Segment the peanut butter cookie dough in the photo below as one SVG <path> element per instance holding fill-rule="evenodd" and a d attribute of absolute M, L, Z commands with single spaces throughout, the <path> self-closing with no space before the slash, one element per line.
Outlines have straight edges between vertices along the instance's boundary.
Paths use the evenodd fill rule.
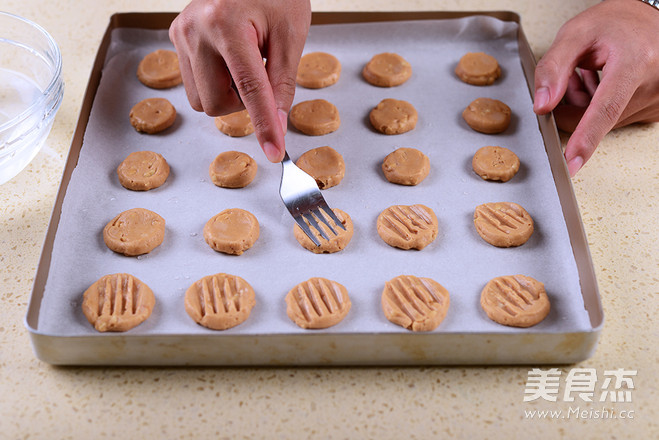
<path fill-rule="evenodd" d="M 254 129 L 251 119 L 247 110 L 246 109 L 241 111 L 235 112 L 227 115 L 215 117 L 214 120 L 215 124 L 219 131 L 231 137 L 243 137 L 253 133 Z"/>
<path fill-rule="evenodd" d="M 323 238 L 314 226 L 310 226 L 311 231 L 320 243 L 320 246 L 316 246 L 296 223 L 294 227 L 294 235 L 297 241 L 306 249 L 317 254 L 326 253 L 334 253 L 343 250 L 349 243 L 353 235 L 353 224 L 349 215 L 342 210 L 334 208 L 333 211 L 345 228 L 345 230 L 336 224 L 327 216 L 326 216 L 332 227 L 336 233 L 336 235 L 331 232 L 324 223 L 318 222 L 319 227 L 321 227 L 330 240 Z M 304 221 L 308 224 L 307 220 Z"/>
<path fill-rule="evenodd" d="M 429 159 L 425 154 L 418 150 L 413 148 L 400 148 L 386 156 L 382 164 L 382 169 L 386 179 L 390 182 L 396 184 L 413 186 L 418 184 L 428 176 L 430 169 L 430 164 Z"/>
<path fill-rule="evenodd" d="M 505 131 L 508 127 L 511 121 L 511 109 L 504 103 L 498 100 L 487 98 L 477 98 L 466 107 L 462 114 L 463 118 L 471 128 L 479 132 L 487 134 L 496 134 Z"/>
<path fill-rule="evenodd" d="M 480 303 L 489 318 L 502 325 L 525 328 L 538 324 L 550 313 L 550 303 L 543 283 L 524 275 L 514 275 L 494 278 L 488 282 L 482 291 Z"/>
<path fill-rule="evenodd" d="M 215 330 L 225 330 L 236 326 L 247 320 L 256 302 L 254 290 L 248 282 L 238 276 L 221 273 L 204 277 L 192 284 L 186 291 L 184 301 L 186 312 L 195 322 L 207 328 Z"/>
<path fill-rule="evenodd" d="M 338 59 L 332 55 L 324 52 L 314 52 L 303 55 L 301 59 L 298 67 L 296 79 L 297 84 L 305 88 L 316 89 L 327 87 L 336 83 L 339 79 L 341 71 L 341 65 Z"/>
<path fill-rule="evenodd" d="M 401 275 L 387 282 L 382 294 L 381 301 L 383 311 L 388 320 L 400 326 L 413 331 L 432 331 L 445 319 L 450 303 L 449 292 L 439 283 L 429 278 L 421 278 L 411 275 Z"/>
<path fill-rule="evenodd" d="M 173 105 L 165 98 L 148 98 L 137 103 L 131 110 L 129 116 L 131 125 L 139 132 L 153 134 L 161 132 L 173 125 L 176 119 L 176 111 Z"/>
<path fill-rule="evenodd" d="M 322 99 L 304 101 L 294 105 L 289 114 L 290 121 L 296 129 L 305 134 L 312 136 L 316 136 L 328 134 L 337 130 L 340 125 L 340 118 L 338 110 L 332 103 Z"/>
<path fill-rule="evenodd" d="M 330 188 L 339 184 L 345 175 L 345 163 L 343 157 L 335 150 L 328 146 L 323 146 L 308 151 L 302 154 L 296 162 L 297 166 L 315 179 L 318 185 L 321 190 Z"/>
<path fill-rule="evenodd" d="M 240 255 L 246 250 L 252 247 L 258 238 L 260 233 L 260 229 L 258 221 L 254 215 L 248 211 L 236 208 L 232 208 L 223 211 L 211 218 L 206 224 L 203 231 L 203 235 L 205 240 L 211 248 L 219 252 L 234 255 Z"/>
<path fill-rule="evenodd" d="M 256 161 L 251 157 L 244 153 L 236 151 L 228 151 L 219 154 L 209 166 L 209 174 L 211 179 L 216 186 L 227 188 L 241 188 L 245 187 L 251 183 L 256 175 L 258 167 Z"/>
<path fill-rule="evenodd" d="M 371 110 L 369 117 L 372 126 L 378 131 L 384 134 L 390 135 L 401 134 L 410 131 L 415 128 L 418 118 L 418 114 L 415 108 L 407 101 L 392 99 L 383 99 L 376 107 Z"/>
<path fill-rule="evenodd" d="M 513 202 L 498 202 L 494 203 L 488 203 L 477 206 L 474 212 L 474 224 L 479 235 L 488 243 L 498 247 L 514 247 L 519 246 L 527 242 L 534 230 L 534 223 L 531 217 L 523 207 Z"/>
<path fill-rule="evenodd" d="M 434 241 L 438 233 L 438 221 L 432 209 L 424 205 L 417 204 L 408 206 L 404 205 L 394 205 L 382 211 L 377 220 L 377 232 L 384 242 L 391 246 L 406 250 L 411 249 L 421 250 Z"/>
<path fill-rule="evenodd" d="M 128 189 L 136 191 L 145 191 L 160 187 L 166 180 L 170 172 L 170 168 L 167 162 L 161 154 L 150 151 L 137 151 L 129 154 L 121 163 L 117 169 L 118 178 L 122 186 Z"/>
<path fill-rule="evenodd" d="M 149 87 L 157 89 L 163 89 L 173 87 L 181 83 L 182 79 L 176 52 L 169 50 L 157 50 L 146 55 L 138 65 L 137 74 L 138 79 L 144 84 Z"/>
<path fill-rule="evenodd" d="M 103 276 L 88 288 L 83 295 L 82 310 L 87 319 L 98 332 L 123 332 L 135 327 L 145 321 L 151 314 L 155 304 L 155 297 L 150 287 L 132 275 L 123 273 L 119 273 Z"/>
<path fill-rule="evenodd" d="M 497 60 L 493 57 L 483 52 L 473 53 L 471 52 L 464 55 L 457 64 L 455 71 L 456 75 L 464 82 L 469 84 L 482 86 L 494 83 L 501 76 L 501 70 Z"/>
<path fill-rule="evenodd" d="M 336 325 L 344 319 L 351 307 L 351 302 L 346 288 L 338 282 L 322 278 L 316 277 L 299 284 L 289 291 L 285 298 L 287 306 L 287 315 L 298 326 L 305 329 L 323 329 Z"/>
<path fill-rule="evenodd" d="M 520 160 L 512 151 L 506 148 L 498 146 L 486 146 L 479 149 L 474 155 L 472 161 L 472 167 L 475 173 L 479 175 L 482 179 L 487 180 L 506 182 L 516 175 L 520 166 Z"/>
<path fill-rule="evenodd" d="M 380 87 L 392 87 L 400 85 L 406 82 L 412 76 L 412 69 L 410 64 L 401 56 L 395 53 L 381 53 L 376 55 L 367 63 L 363 69 L 362 74 L 365 80 L 371 84 Z"/>
<path fill-rule="evenodd" d="M 135 256 L 149 253 L 163 242 L 165 230 L 165 221 L 161 216 L 154 212 L 143 208 L 134 208 L 121 213 L 108 223 L 103 230 L 103 239 L 108 248 L 115 252 L 128 256 Z"/>

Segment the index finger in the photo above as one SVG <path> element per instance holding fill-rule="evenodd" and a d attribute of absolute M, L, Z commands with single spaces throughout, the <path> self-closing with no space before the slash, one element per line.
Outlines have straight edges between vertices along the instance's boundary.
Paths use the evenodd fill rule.
<path fill-rule="evenodd" d="M 224 59 L 231 74 L 236 87 L 253 123 L 257 138 L 268 159 L 273 162 L 280 162 L 283 158 L 285 148 L 284 133 L 277 109 L 274 94 L 263 63 L 263 59 L 254 35 L 254 37 L 239 41 L 233 41 L 230 47 L 224 54 Z"/>

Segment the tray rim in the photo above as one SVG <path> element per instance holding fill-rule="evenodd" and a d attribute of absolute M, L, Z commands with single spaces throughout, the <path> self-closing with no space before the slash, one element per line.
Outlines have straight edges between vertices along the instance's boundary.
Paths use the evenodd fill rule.
<path fill-rule="evenodd" d="M 592 328 L 583 332 L 501 333 L 471 332 L 452 333 L 394 334 L 412 348 L 420 349 L 443 346 L 448 342 L 475 335 L 495 339 L 504 338 L 507 344 L 525 343 L 540 336 L 548 345 L 559 344 L 567 338 L 579 339 L 578 349 L 560 359 L 509 356 L 505 359 L 495 356 L 488 363 L 467 357 L 448 359 L 443 356 L 412 357 L 393 359 L 364 356 L 363 361 L 356 361 L 347 353 L 340 353 L 336 359 L 314 359 L 298 355 L 299 361 L 289 363 L 297 357 L 288 354 L 282 355 L 289 362 L 273 360 L 269 362 L 256 361 L 242 363 L 222 356 L 219 351 L 213 359 L 196 356 L 197 361 L 189 362 L 190 358 L 170 357 L 156 362 L 151 358 L 158 355 L 158 350 L 152 350 L 162 339 L 211 340 L 215 342 L 238 339 L 252 345 L 261 340 L 268 340 L 293 347 L 321 343 L 339 345 L 350 338 L 349 344 L 366 340 L 366 348 L 393 334 L 379 333 L 346 334 L 342 333 L 318 333 L 271 335 L 194 334 L 162 335 L 97 334 L 85 336 L 51 335 L 38 330 L 39 311 L 50 267 L 51 256 L 65 194 L 73 171 L 76 166 L 93 104 L 100 81 L 102 69 L 111 40 L 111 33 L 115 28 L 167 29 L 178 13 L 168 12 L 132 12 L 115 14 L 111 16 L 94 61 L 48 226 L 34 280 L 24 324 L 29 333 L 34 353 L 42 361 L 56 365 L 323 365 L 397 365 L 420 364 L 446 365 L 465 364 L 561 364 L 578 362 L 588 358 L 594 353 L 604 322 L 604 317 L 597 283 L 583 223 L 562 151 L 560 139 L 553 114 L 537 116 L 538 123 L 561 205 L 578 271 L 584 303 Z M 519 14 L 511 11 L 416 11 L 404 12 L 382 11 L 378 12 L 313 12 L 311 25 L 393 21 L 453 19 L 474 16 L 487 16 L 518 24 L 518 40 L 521 62 L 531 97 L 534 93 L 533 78 L 536 62 L 521 26 Z M 100 363 L 86 357 L 64 359 L 52 350 L 57 347 L 65 349 L 73 339 L 78 347 L 91 352 L 100 338 L 109 338 L 108 346 L 121 347 L 138 347 L 146 357 L 142 358 L 123 350 L 116 351 L 113 358 Z M 437 339 L 431 344 L 427 344 L 427 339 Z M 525 350 L 520 350 L 519 355 L 528 354 Z"/>

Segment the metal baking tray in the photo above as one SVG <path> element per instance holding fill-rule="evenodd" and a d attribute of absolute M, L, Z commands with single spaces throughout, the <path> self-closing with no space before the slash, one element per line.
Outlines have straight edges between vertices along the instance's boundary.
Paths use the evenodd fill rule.
<path fill-rule="evenodd" d="M 41 255 L 25 321 L 36 356 L 45 362 L 60 365 L 323 365 L 528 364 L 574 363 L 587 358 L 594 352 L 603 323 L 603 314 L 591 259 L 583 226 L 561 149 L 560 139 L 552 116 L 531 117 L 536 121 L 541 145 L 530 146 L 543 153 L 551 181 L 543 188 L 556 197 L 566 232 L 565 240 L 574 260 L 576 288 L 560 295 L 570 295 L 584 309 L 585 325 L 572 328 L 561 323 L 562 316 L 553 316 L 551 323 L 530 329 L 513 329 L 495 325 L 479 316 L 477 299 L 480 292 L 472 288 L 466 301 L 454 282 L 447 286 L 452 296 L 451 322 L 429 333 L 413 333 L 390 324 L 378 314 L 379 301 L 376 288 L 369 285 L 370 292 L 350 292 L 354 305 L 347 322 L 325 331 L 303 331 L 287 321 L 282 301 L 286 291 L 268 292 L 267 268 L 256 268 L 264 273 L 264 280 L 247 279 L 257 290 L 257 312 L 242 326 L 223 332 L 205 330 L 188 321 L 170 328 L 144 325 L 125 333 L 99 334 L 89 327 L 80 332 L 55 331 L 40 324 L 42 318 L 51 311 L 45 306 L 50 271 L 67 266 L 69 262 L 53 261 L 53 254 L 69 184 L 80 158 L 93 109 L 102 103 L 95 101 L 113 39 L 113 30 L 166 30 L 176 13 L 127 13 L 113 15 L 97 53 Z M 472 17 L 482 17 L 516 25 L 516 46 L 508 49 L 518 54 L 520 66 L 508 66 L 509 73 L 518 68 L 523 78 L 516 89 L 531 102 L 535 61 L 516 14 L 509 12 L 379 12 L 381 13 L 313 13 L 310 42 L 325 43 L 330 53 L 334 44 L 342 44 L 341 50 L 354 51 L 351 41 L 327 31 L 326 25 L 342 25 L 345 30 L 371 23 L 390 23 L 396 29 L 421 27 L 433 20 L 455 20 Z M 450 267 L 451 257 L 436 251 L 437 265 L 444 265 L 435 275 L 432 262 L 420 259 L 425 251 L 409 254 L 381 246 L 377 254 L 357 255 L 360 261 L 413 261 L 401 264 L 401 273 L 407 273 L 419 260 L 420 276 L 429 276 L 444 284 L 441 274 L 460 272 L 461 267 Z M 326 196 L 332 205 L 347 210 L 375 209 L 365 193 L 346 204 L 341 204 L 341 194 L 327 191 Z M 221 262 L 221 270 L 177 278 L 181 286 L 205 275 L 221 271 L 230 273 L 248 259 L 222 259 L 208 250 L 208 258 Z M 323 275 L 341 282 L 341 252 L 326 260 L 312 260 L 328 256 L 303 255 L 302 261 L 331 262 Z M 284 215 L 274 214 L 266 225 L 266 232 L 279 239 L 273 230 L 290 229 L 293 223 Z M 542 222 L 539 242 L 523 251 L 530 258 L 554 239 L 542 235 Z M 303 150 L 301 135 L 292 132 L 287 139 L 288 147 L 300 155 Z M 383 40 L 405 36 L 405 32 L 388 34 L 380 28 L 366 26 L 366 33 L 375 32 Z M 256 203 L 276 206 L 284 212 L 274 189 Z M 468 166 L 461 162 L 453 171 L 439 170 L 469 179 Z M 447 208 L 439 207 L 440 227 L 450 225 Z M 98 278 L 97 274 L 87 274 L 72 262 L 76 273 L 87 277 L 87 286 Z M 279 167 L 272 165 L 268 171 L 270 182 L 278 179 Z M 466 285 L 484 285 L 487 279 L 470 279 L 467 271 Z M 391 145 L 375 154 L 377 160 L 393 149 L 394 141 L 387 138 Z M 356 53 L 365 61 L 379 50 L 374 46 L 371 51 Z M 303 148 L 328 144 L 325 139 L 315 139 Z M 84 289 L 77 287 L 64 298 L 80 297 Z M 296 102 L 314 95 L 299 89 Z M 368 263 L 359 266 L 363 278 L 370 274 Z M 231 141 L 218 136 L 218 142 L 230 149 Z M 289 288 L 305 279 L 285 280 Z M 486 94 L 486 89 L 470 89 L 471 97 L 475 93 Z M 404 137 L 395 137 L 400 146 L 408 146 Z M 130 267 L 132 260 L 121 257 L 123 266 Z M 529 108 L 517 109 L 527 119 Z M 285 272 L 269 273 L 282 280 Z M 474 321 L 473 325 L 458 322 L 467 318 Z M 423 191 L 436 191 L 430 182 Z M 383 286 L 387 278 L 370 283 Z M 473 309 L 461 316 L 465 304 Z M 111 173 L 105 170 L 100 178 L 108 179 Z M 401 202 L 392 200 L 376 209 Z M 513 263 L 510 272 L 497 275 L 518 273 Z M 165 312 L 159 312 L 160 321 L 165 320 Z M 437 137 L 446 136 L 436 127 Z M 79 311 L 74 319 L 84 321 Z M 212 150 L 211 159 L 221 150 Z M 433 124 L 428 123 L 425 128 L 432 131 Z M 455 39 L 466 38 L 458 32 Z M 250 150 L 256 158 L 260 151 Z M 351 75 L 348 68 L 341 76 Z M 362 230 L 370 226 L 361 222 Z M 352 77 L 341 81 L 357 81 Z M 465 105 L 470 101 L 465 93 Z"/>

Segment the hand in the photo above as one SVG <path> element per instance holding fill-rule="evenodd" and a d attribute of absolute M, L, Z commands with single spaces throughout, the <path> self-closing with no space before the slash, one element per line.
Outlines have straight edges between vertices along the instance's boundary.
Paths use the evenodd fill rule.
<path fill-rule="evenodd" d="M 566 145 L 565 156 L 571 177 L 575 174 L 591 156 L 607 132 L 614 128 L 638 122 L 659 122 L 659 46 L 657 40 L 659 33 L 659 10 L 638 0 L 606 0 L 571 19 L 559 31 L 553 44 L 538 64 L 535 73 L 535 90 L 534 111 L 539 114 L 545 114 L 556 108 L 555 115 L 559 128 L 573 132 Z M 601 69 L 601 82 L 598 74 Z M 558 104 L 563 97 L 564 103 Z"/>
<path fill-rule="evenodd" d="M 247 108 L 255 128 L 256 136 L 268 159 L 273 162 L 282 161 L 285 147 L 284 138 L 287 125 L 287 114 L 294 98 L 296 73 L 310 24 L 311 9 L 309 0 L 193 0 L 172 23 L 169 33 L 178 53 L 181 72 L 188 100 L 194 109 L 215 116 L 227 114 Z M 268 59 L 265 67 L 262 58 Z"/>

